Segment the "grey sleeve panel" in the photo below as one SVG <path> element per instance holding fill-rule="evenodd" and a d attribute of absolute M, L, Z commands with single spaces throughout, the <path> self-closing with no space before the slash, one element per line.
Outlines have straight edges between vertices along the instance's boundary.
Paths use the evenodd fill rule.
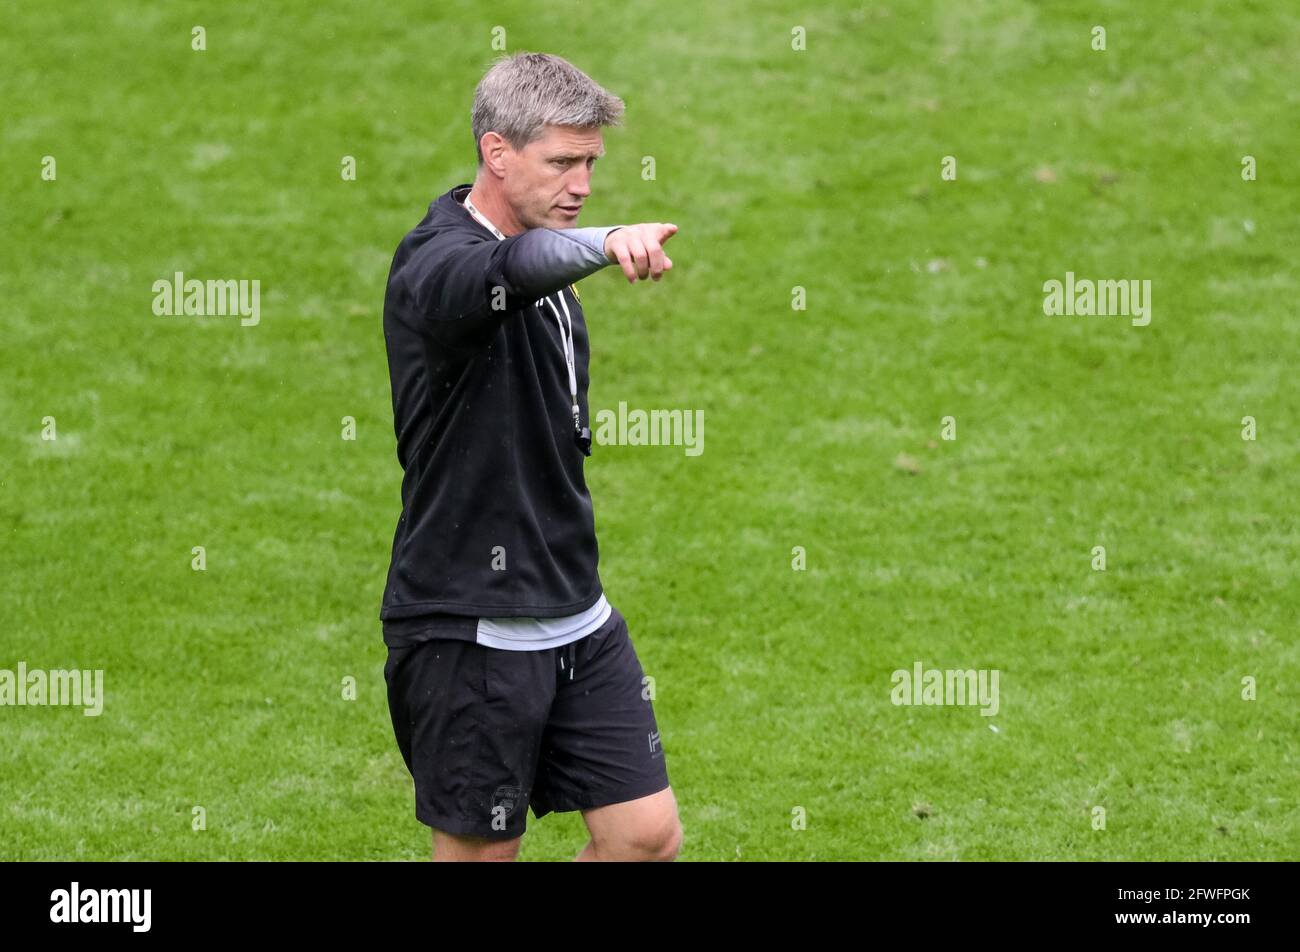
<path fill-rule="evenodd" d="M 411 312 L 426 320 L 425 330 L 443 343 L 459 345 L 471 340 L 481 343 L 509 313 L 523 308 L 610 264 L 603 251 L 605 236 L 619 226 L 572 229 L 530 229 L 502 240 L 484 239 L 474 228 L 442 229 L 416 245 L 390 279 L 393 286 L 409 296 Z"/>
<path fill-rule="evenodd" d="M 548 289 L 547 293 L 574 282 L 610 264 L 603 250 L 606 236 L 621 225 L 567 229 L 532 228 L 519 236 L 508 260 L 506 276 L 512 285 L 522 289 Z"/>

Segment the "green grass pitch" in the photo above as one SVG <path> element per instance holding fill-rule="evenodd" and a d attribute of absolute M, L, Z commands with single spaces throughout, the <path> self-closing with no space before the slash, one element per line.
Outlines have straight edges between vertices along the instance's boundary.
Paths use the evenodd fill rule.
<path fill-rule="evenodd" d="M 390 3 L 380 19 L 356 3 L 23 4 L 6 9 L 0 36 L 0 161 L 5 227 L 0 237 L 0 667 L 103 669 L 107 703 L 97 718 L 66 707 L 0 707 L 0 855 L 7 859 L 425 859 L 430 851 L 386 712 L 378 609 L 400 497 L 380 310 L 392 250 L 434 197 L 474 175 L 469 100 L 503 26 L 507 49 L 559 53 L 627 101 L 625 128 L 610 130 L 582 225 L 673 220 L 673 270 L 662 283 L 631 286 L 611 267 L 580 285 L 593 340 L 591 406 L 702 409 L 706 448 L 598 446 L 588 465 L 608 597 L 623 611 L 648 674 L 685 832 L 682 860 L 1300 859 L 1297 623 L 1300 233 L 1300 15 L 1284 4 L 989 2 L 718 4 Z M 151 284 L 174 273 L 261 281 L 260 321 L 154 315 Z M 1043 283 L 1077 276 L 1151 281 L 1151 321 L 1043 314 Z M 999 671 L 1000 710 L 891 704 L 891 671 L 925 667 Z M 521 859 L 568 860 L 587 838 L 578 814 L 530 819 Z"/>

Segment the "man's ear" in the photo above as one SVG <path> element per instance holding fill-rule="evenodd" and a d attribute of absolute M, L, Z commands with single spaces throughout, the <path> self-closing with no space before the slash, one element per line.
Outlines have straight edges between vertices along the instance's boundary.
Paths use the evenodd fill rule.
<path fill-rule="evenodd" d="M 510 147 L 505 139 L 495 131 L 487 131 L 480 140 L 480 149 L 483 155 L 484 165 L 490 172 L 500 178 L 505 178 L 504 152 Z"/>

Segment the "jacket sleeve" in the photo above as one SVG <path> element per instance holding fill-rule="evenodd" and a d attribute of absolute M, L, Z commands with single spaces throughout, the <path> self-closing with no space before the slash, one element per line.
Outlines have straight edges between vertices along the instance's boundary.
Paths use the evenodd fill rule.
<path fill-rule="evenodd" d="M 496 325 L 505 316 L 610 264 L 604 253 L 605 236 L 620 226 L 562 229 L 533 228 L 503 240 L 487 239 L 462 231 L 442 232 L 432 236 L 413 251 L 393 279 L 402 283 L 418 316 L 427 320 L 430 333 L 446 339 L 464 339 Z"/>

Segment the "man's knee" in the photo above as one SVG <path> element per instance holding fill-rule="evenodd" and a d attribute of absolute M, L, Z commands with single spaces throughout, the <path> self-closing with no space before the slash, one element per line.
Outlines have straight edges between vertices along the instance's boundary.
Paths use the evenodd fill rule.
<path fill-rule="evenodd" d="M 615 842 L 595 842 L 596 855 L 608 855 L 612 858 L 633 861 L 674 861 L 680 850 L 683 835 L 679 820 L 675 812 L 665 817 L 642 820 L 619 834 Z"/>
<path fill-rule="evenodd" d="M 677 858 L 683 839 L 683 831 L 678 817 L 674 815 L 669 826 L 664 835 L 656 845 L 657 849 L 655 857 L 658 861 L 672 861 Z"/>

